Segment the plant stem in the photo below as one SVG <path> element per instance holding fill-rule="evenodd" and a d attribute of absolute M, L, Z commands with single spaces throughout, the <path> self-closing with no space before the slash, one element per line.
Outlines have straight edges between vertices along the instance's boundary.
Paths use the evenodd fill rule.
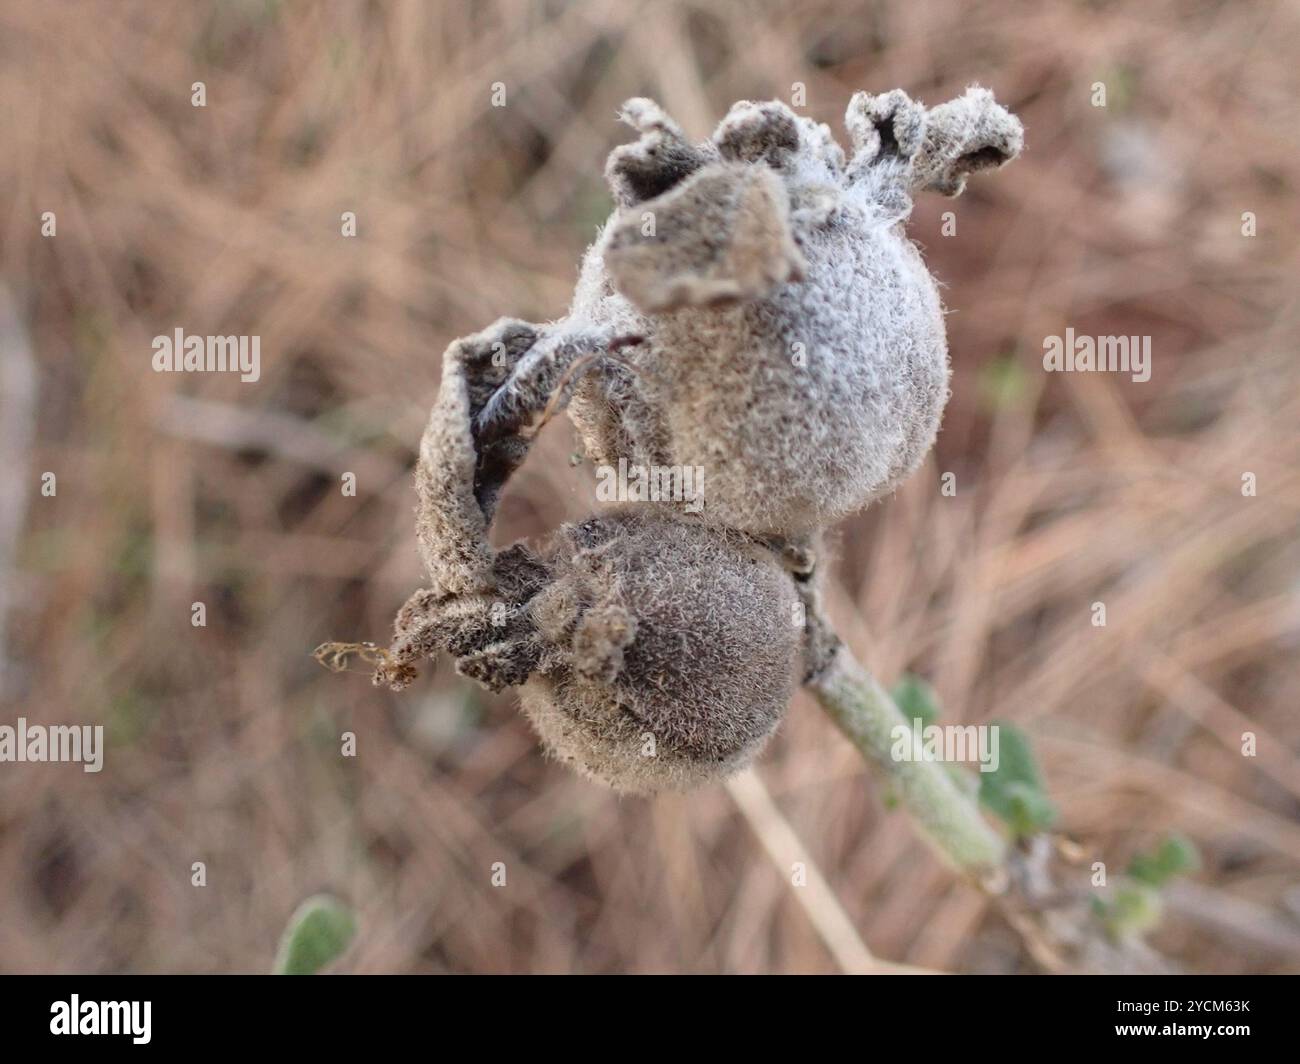
<path fill-rule="evenodd" d="M 902 804 L 920 828 L 922 834 L 949 865 L 983 883 L 997 876 L 1007 859 L 1007 844 L 982 816 L 974 799 L 963 793 L 941 763 L 922 759 L 896 760 L 891 755 L 895 727 L 913 728 L 884 689 L 842 644 L 835 649 L 827 665 L 807 682 L 820 704 L 857 748 L 886 773 Z"/>
<path fill-rule="evenodd" d="M 889 694 L 851 654 L 819 612 L 815 595 L 810 594 L 808 658 L 813 667 L 804 684 L 861 753 L 882 770 L 924 838 L 944 861 L 987 893 L 1022 939 L 1033 958 L 1047 970 L 1104 973 L 1166 973 L 1173 970 L 1166 960 L 1136 937 L 1121 943 L 1112 942 L 1091 912 L 1089 891 L 1078 889 L 1077 857 L 1070 857 L 1050 835 L 1038 834 L 1011 848 L 981 814 L 977 801 L 961 789 L 941 762 L 920 759 L 898 760 L 892 756 L 894 728 L 912 728 Z"/>

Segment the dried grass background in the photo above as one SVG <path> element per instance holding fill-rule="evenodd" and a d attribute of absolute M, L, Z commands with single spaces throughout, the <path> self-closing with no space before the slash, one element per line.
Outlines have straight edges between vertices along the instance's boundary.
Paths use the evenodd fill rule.
<path fill-rule="evenodd" d="M 911 229 L 946 288 L 955 390 L 935 456 L 899 495 L 842 525 L 830 605 L 854 651 L 888 683 L 908 668 L 934 680 L 951 721 L 1014 720 L 1032 734 L 1068 831 L 1116 869 L 1170 829 L 1194 838 L 1207 867 L 1173 896 L 1155 945 L 1188 971 L 1300 971 L 1300 674 L 1300 374 L 1297 370 L 1297 7 L 1283 3 L 869 2 L 642 3 L 635 0 L 324 3 L 243 0 L 175 5 L 16 0 L 0 9 L 0 395 L 0 622 L 6 639 L 2 722 L 104 723 L 111 743 L 100 775 L 69 765 L 0 765 L 0 968 L 10 971 L 261 971 L 281 929 L 303 895 L 328 888 L 357 906 L 362 932 L 338 969 L 361 972 L 833 972 L 839 965 L 725 788 L 653 801 L 620 800 L 546 762 L 511 698 L 483 696 L 445 669 L 399 697 L 318 668 L 309 652 L 326 638 L 386 640 L 393 611 L 419 582 L 410 470 L 445 344 L 503 314 L 543 320 L 564 313 L 580 253 L 610 205 L 600 175 L 605 153 L 630 135 L 613 118 L 624 97 L 652 94 L 699 137 L 739 98 L 784 97 L 805 82 L 808 112 L 837 129 L 851 91 L 900 87 L 933 104 L 983 82 L 1025 119 L 1027 154 L 956 201 L 922 199 Z M 977 892 L 956 882 L 881 799 L 860 758 L 809 700 L 798 697 L 758 776 L 876 956 L 946 972 L 1032 970 L 1015 936 Z M 595 506 L 591 469 L 570 464 L 571 430 L 558 418 L 507 494 L 498 538 L 536 535 Z M 174 330 L 262 336 L 261 382 L 152 373 L 150 339 Z M 1153 379 L 1042 372 L 1042 339 L 1070 325 L 1081 333 L 1152 335 Z M 339 757 L 341 732 L 357 733 L 359 756 Z M 358 237 L 340 236 L 340 212 L 356 211 Z M 1258 757 L 1240 756 L 1241 732 L 1258 734 Z M 207 603 L 207 628 L 190 626 L 191 602 Z M 40 236 L 41 212 L 57 213 L 57 237 Z M 40 496 L 41 472 L 57 473 L 57 497 Z M 208 886 L 190 886 L 191 862 L 206 862 Z M 942 472 L 957 473 L 957 497 L 939 495 Z M 207 108 L 190 106 L 192 82 L 206 82 Z M 1258 236 L 1241 235 L 1241 212 L 1256 212 Z M 494 861 L 507 863 L 508 886 L 491 886 Z M 343 472 L 358 475 L 357 497 L 341 495 Z M 1092 627 L 1093 602 L 1106 603 L 1108 626 Z M 941 236 L 941 212 L 952 209 L 958 233 Z"/>

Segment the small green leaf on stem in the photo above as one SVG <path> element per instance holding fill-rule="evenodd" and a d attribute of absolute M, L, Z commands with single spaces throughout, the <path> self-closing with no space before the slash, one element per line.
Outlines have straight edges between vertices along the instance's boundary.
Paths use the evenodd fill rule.
<path fill-rule="evenodd" d="M 1014 726 L 999 722 L 994 725 L 999 728 L 999 762 L 996 771 L 981 774 L 979 797 L 980 802 L 1006 824 L 1018 838 L 1049 828 L 1055 821 L 1058 811 L 1044 790 L 1041 776 L 1026 735 Z"/>
<path fill-rule="evenodd" d="M 1171 835 L 1164 839 L 1153 853 L 1139 853 L 1132 860 L 1128 868 L 1128 875 L 1159 889 L 1176 876 L 1195 872 L 1200 866 L 1199 854 L 1194 844 L 1183 835 Z"/>

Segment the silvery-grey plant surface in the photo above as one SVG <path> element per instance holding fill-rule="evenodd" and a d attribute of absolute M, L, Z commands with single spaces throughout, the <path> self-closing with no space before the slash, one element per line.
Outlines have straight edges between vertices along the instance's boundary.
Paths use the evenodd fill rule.
<path fill-rule="evenodd" d="M 576 354 L 623 341 L 622 357 L 598 360 L 576 388 L 568 409 L 593 462 L 704 468 L 708 474 L 706 521 L 754 534 L 810 535 L 893 489 L 916 468 L 933 443 L 947 394 L 948 367 L 942 307 L 936 283 L 903 228 L 916 192 L 960 193 L 970 172 L 1002 165 L 1021 152 L 1022 125 L 984 89 L 973 88 L 956 100 L 928 110 L 902 92 L 854 95 L 845 116 L 852 148 L 847 156 L 826 126 L 797 115 L 782 102 L 736 103 L 708 141 L 692 146 L 671 119 L 650 100 L 631 99 L 620 113 L 642 136 L 612 153 L 605 168 L 617 209 L 585 256 L 569 315 L 550 326 L 503 321 L 481 337 L 505 342 L 509 375 L 482 413 L 484 428 L 547 401 Z"/>
<path fill-rule="evenodd" d="M 1045 833 L 1053 814 L 1026 745 L 998 777 L 974 786 L 949 766 L 890 757 L 891 732 L 912 720 L 840 644 L 818 606 L 820 536 L 833 522 L 891 492 L 916 469 L 933 444 L 948 393 L 948 356 L 939 288 L 904 228 L 916 192 L 959 195 L 970 174 L 1012 161 L 1024 146 L 1022 124 L 985 89 L 928 109 L 901 91 L 854 95 L 846 113 L 849 153 L 821 126 L 777 102 L 737 102 L 708 141 L 694 145 L 654 102 L 634 98 L 620 112 L 641 137 L 612 151 L 605 169 L 617 208 L 583 260 L 570 313 L 552 324 L 506 318 L 449 346 L 417 463 L 417 533 L 429 582 L 400 609 L 391 647 L 327 643 L 317 655 L 336 668 L 354 650 L 375 665 L 374 682 L 399 691 L 414 679 L 417 662 L 449 653 L 460 673 L 494 690 L 518 686 L 525 712 L 551 756 L 626 794 L 681 790 L 728 777 L 751 762 L 777 727 L 795 687 L 802 682 L 888 781 L 890 792 L 946 861 L 998 896 L 1043 963 L 1065 951 L 1103 968 L 1152 966 L 1097 939 L 1099 926 L 1133 947 L 1121 910 L 1089 914 L 1077 895 L 1062 900 L 1050 868 L 1060 856 Z M 592 462 L 705 471 L 702 507 L 678 499 L 608 508 L 558 529 L 545 544 L 493 549 L 488 534 L 502 488 L 526 457 L 538 427 L 565 406 Z M 1004 823 L 1000 833 L 981 815 L 981 805 Z"/>
<path fill-rule="evenodd" d="M 847 156 L 828 130 L 777 102 L 735 104 L 709 140 L 694 146 L 656 103 L 634 98 L 621 111 L 641 139 L 613 150 L 606 167 L 616 212 L 585 256 L 570 315 L 550 326 L 505 319 L 452 345 L 445 354 L 441 390 L 420 449 L 418 533 L 431 583 L 407 604 L 377 679 L 398 688 L 410 680 L 417 659 L 450 650 L 463 673 L 493 688 L 522 686 L 525 708 L 549 749 L 587 774 L 628 792 L 679 788 L 728 774 L 747 762 L 772 732 L 789 698 L 801 642 L 805 679 L 823 671 L 825 650 L 804 620 L 816 597 L 810 574 L 822 528 L 898 485 L 932 445 L 948 389 L 947 351 L 937 286 L 903 228 L 915 191 L 959 193 L 969 172 L 1006 163 L 1022 149 L 1022 125 L 985 90 L 976 88 L 930 111 L 901 92 L 854 95 L 845 117 L 853 148 Z M 565 402 L 592 461 L 705 470 L 704 506 L 639 506 L 569 526 L 542 550 L 492 551 L 486 535 L 500 488 L 527 453 L 533 421 Z"/>

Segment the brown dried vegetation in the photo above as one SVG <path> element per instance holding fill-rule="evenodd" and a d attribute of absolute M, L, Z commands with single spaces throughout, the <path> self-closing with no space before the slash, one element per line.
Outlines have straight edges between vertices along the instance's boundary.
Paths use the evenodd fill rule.
<path fill-rule="evenodd" d="M 1029 145 L 1017 165 L 956 201 L 921 200 L 911 229 L 947 290 L 955 389 L 934 456 L 897 496 L 841 525 L 828 607 L 855 653 L 887 681 L 908 667 L 932 678 L 954 720 L 1013 719 L 1034 736 L 1066 829 L 1118 862 L 1169 828 L 1196 839 L 1208 867 L 1172 897 L 1159 948 L 1190 970 L 1281 971 L 1300 966 L 1298 580 L 1297 165 L 1293 7 L 1220 3 L 672 3 L 282 4 L 246 1 L 167 7 L 142 3 L 7 4 L 0 18 L 0 271 L 14 304 L 0 327 L 0 581 L 5 661 L 2 720 L 105 723 L 112 743 L 98 776 L 67 766 L 0 765 L 0 963 L 6 970 L 262 970 L 296 901 L 324 885 L 356 902 L 362 931 L 343 965 L 355 971 L 824 971 L 838 964 L 722 791 L 627 803 L 543 760 L 512 698 L 482 697 L 447 675 L 398 697 L 327 675 L 309 648 L 343 631 L 385 638 L 393 607 L 419 579 L 409 474 L 445 344 L 507 311 L 537 321 L 563 313 L 577 257 L 609 207 L 598 164 L 622 136 L 613 112 L 628 96 L 652 95 L 696 137 L 734 100 L 772 98 L 806 82 L 808 115 L 837 126 L 849 93 L 896 86 L 932 104 L 979 80 L 1025 121 Z M 1028 968 L 1016 936 L 873 798 L 860 757 L 806 700 L 796 698 L 760 774 L 865 941 L 878 955 L 946 971 Z M 572 436 L 557 418 L 500 504 L 498 543 L 545 531 L 591 510 L 590 470 L 569 465 Z M 150 338 L 181 325 L 189 332 L 262 336 L 262 381 L 151 373 Z M 1070 324 L 1082 333 L 1154 336 L 1153 380 L 1041 372 L 1041 340 Z M 357 733 L 359 757 L 339 758 L 340 732 Z M 510 888 L 490 886 L 491 862 L 508 863 Z M 342 211 L 357 212 L 358 237 L 340 237 Z M 207 628 L 189 626 L 191 602 L 207 603 Z M 57 212 L 58 237 L 40 236 L 41 212 Z M 1239 756 L 1242 731 L 1258 735 L 1258 757 Z M 208 887 L 189 886 L 194 860 L 207 862 Z M 55 499 L 37 491 L 44 470 L 59 475 Z M 491 82 L 507 85 L 508 107 L 490 107 Z M 1095 81 L 1107 83 L 1108 107 L 1089 106 Z M 1089 625 L 1094 601 L 1107 603 L 1107 627 Z M 942 472 L 957 474 L 956 498 L 938 492 Z M 1241 236 L 1242 211 L 1256 213 L 1258 236 Z M 207 83 L 208 107 L 189 104 L 196 80 Z M 357 474 L 356 498 L 339 492 L 342 472 Z"/>

